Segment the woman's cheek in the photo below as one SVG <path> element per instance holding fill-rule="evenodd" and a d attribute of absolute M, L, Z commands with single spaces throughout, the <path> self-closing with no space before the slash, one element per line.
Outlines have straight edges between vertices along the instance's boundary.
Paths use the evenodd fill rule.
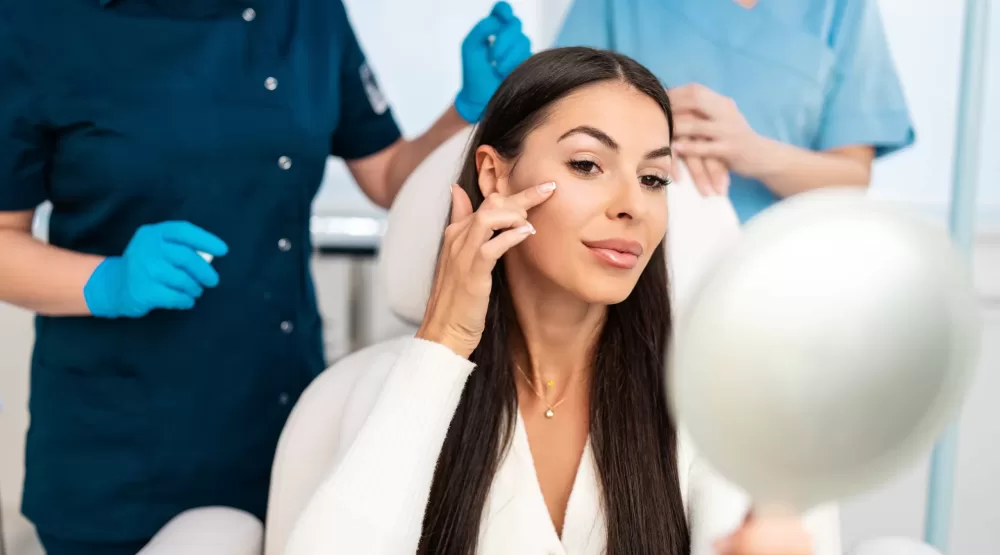
<path fill-rule="evenodd" d="M 579 183 L 564 179 L 558 184 L 551 198 L 534 208 L 529 215 L 529 220 L 540 233 L 546 230 L 558 230 L 562 233 L 571 232 L 575 235 L 592 216 L 594 200 L 587 198 L 585 188 L 581 188 Z"/>

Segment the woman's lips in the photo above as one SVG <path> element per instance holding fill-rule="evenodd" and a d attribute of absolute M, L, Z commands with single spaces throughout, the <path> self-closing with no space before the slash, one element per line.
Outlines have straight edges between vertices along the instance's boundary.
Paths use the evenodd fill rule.
<path fill-rule="evenodd" d="M 599 241 L 585 241 L 584 243 L 599 260 L 611 266 L 622 269 L 631 269 L 637 266 L 639 257 L 642 253 L 642 247 L 638 242 L 621 239 L 610 239 Z"/>

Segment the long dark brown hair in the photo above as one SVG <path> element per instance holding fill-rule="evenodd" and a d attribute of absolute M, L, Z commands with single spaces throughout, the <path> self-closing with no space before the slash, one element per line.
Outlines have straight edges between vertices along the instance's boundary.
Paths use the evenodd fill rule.
<path fill-rule="evenodd" d="M 688 555 L 689 536 L 679 488 L 675 429 L 668 412 L 663 372 L 671 322 L 664 248 L 661 242 L 628 298 L 610 307 L 596 349 L 590 395 L 590 439 L 600 483 L 607 526 L 607 555 Z M 472 555 L 476 552 L 481 518 L 500 461 L 511 443 L 517 412 L 517 397 L 511 343 L 520 337 L 502 259 L 493 272 L 493 284 L 482 340 L 469 359 L 478 366 L 467 382 L 440 454 L 425 515 L 419 553 L 437 555 Z M 673 133 L 673 120 L 664 87 L 648 70 L 630 58 L 612 52 L 576 47 L 549 50 L 531 57 L 506 78 L 493 97 L 473 138 L 458 181 L 477 209 L 485 199 L 479 188 L 475 149 L 488 144 L 507 160 L 517 160 L 526 136 L 544 121 L 554 103 L 582 87 L 601 82 L 621 82 L 659 103 Z"/>

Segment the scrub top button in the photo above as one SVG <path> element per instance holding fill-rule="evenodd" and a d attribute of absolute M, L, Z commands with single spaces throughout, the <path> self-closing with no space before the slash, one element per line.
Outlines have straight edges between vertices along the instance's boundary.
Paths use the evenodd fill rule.
<path fill-rule="evenodd" d="M 285 393 L 281 393 L 278 398 L 278 401 L 280 405 L 284 406 L 288 404 L 290 400 L 289 394 Z"/>
<path fill-rule="evenodd" d="M 272 77 L 267 77 L 265 81 L 265 88 L 270 91 L 274 91 L 278 86 L 278 82 L 276 78 Z"/>
<path fill-rule="evenodd" d="M 288 252 L 291 248 L 291 243 L 287 238 L 283 238 L 278 241 L 278 245 L 279 249 L 283 252 Z"/>
<path fill-rule="evenodd" d="M 256 16 L 256 11 L 252 8 L 246 8 L 242 13 L 242 17 L 246 22 L 250 22 L 254 20 Z"/>
<path fill-rule="evenodd" d="M 278 160 L 278 164 L 281 169 L 286 170 L 290 169 L 292 163 L 291 159 L 287 156 L 281 156 Z"/>
<path fill-rule="evenodd" d="M 280 325 L 281 331 L 286 334 L 291 334 L 294 329 L 294 324 L 290 321 L 283 321 Z"/>

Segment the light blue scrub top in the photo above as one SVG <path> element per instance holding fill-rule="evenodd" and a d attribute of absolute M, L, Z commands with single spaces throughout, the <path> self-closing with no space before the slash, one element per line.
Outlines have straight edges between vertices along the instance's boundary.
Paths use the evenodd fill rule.
<path fill-rule="evenodd" d="M 697 82 L 733 99 L 756 133 L 793 145 L 819 151 L 852 145 L 873 145 L 879 157 L 912 144 L 915 133 L 885 37 L 876 0 L 761 0 L 753 9 L 745 9 L 732 0 L 576 0 L 569 12 L 557 40 L 557 46 L 588 46 L 616 50 L 646 65 L 668 88 Z M 779 200 L 763 183 L 732 174 L 730 197 L 742 222 Z"/>

